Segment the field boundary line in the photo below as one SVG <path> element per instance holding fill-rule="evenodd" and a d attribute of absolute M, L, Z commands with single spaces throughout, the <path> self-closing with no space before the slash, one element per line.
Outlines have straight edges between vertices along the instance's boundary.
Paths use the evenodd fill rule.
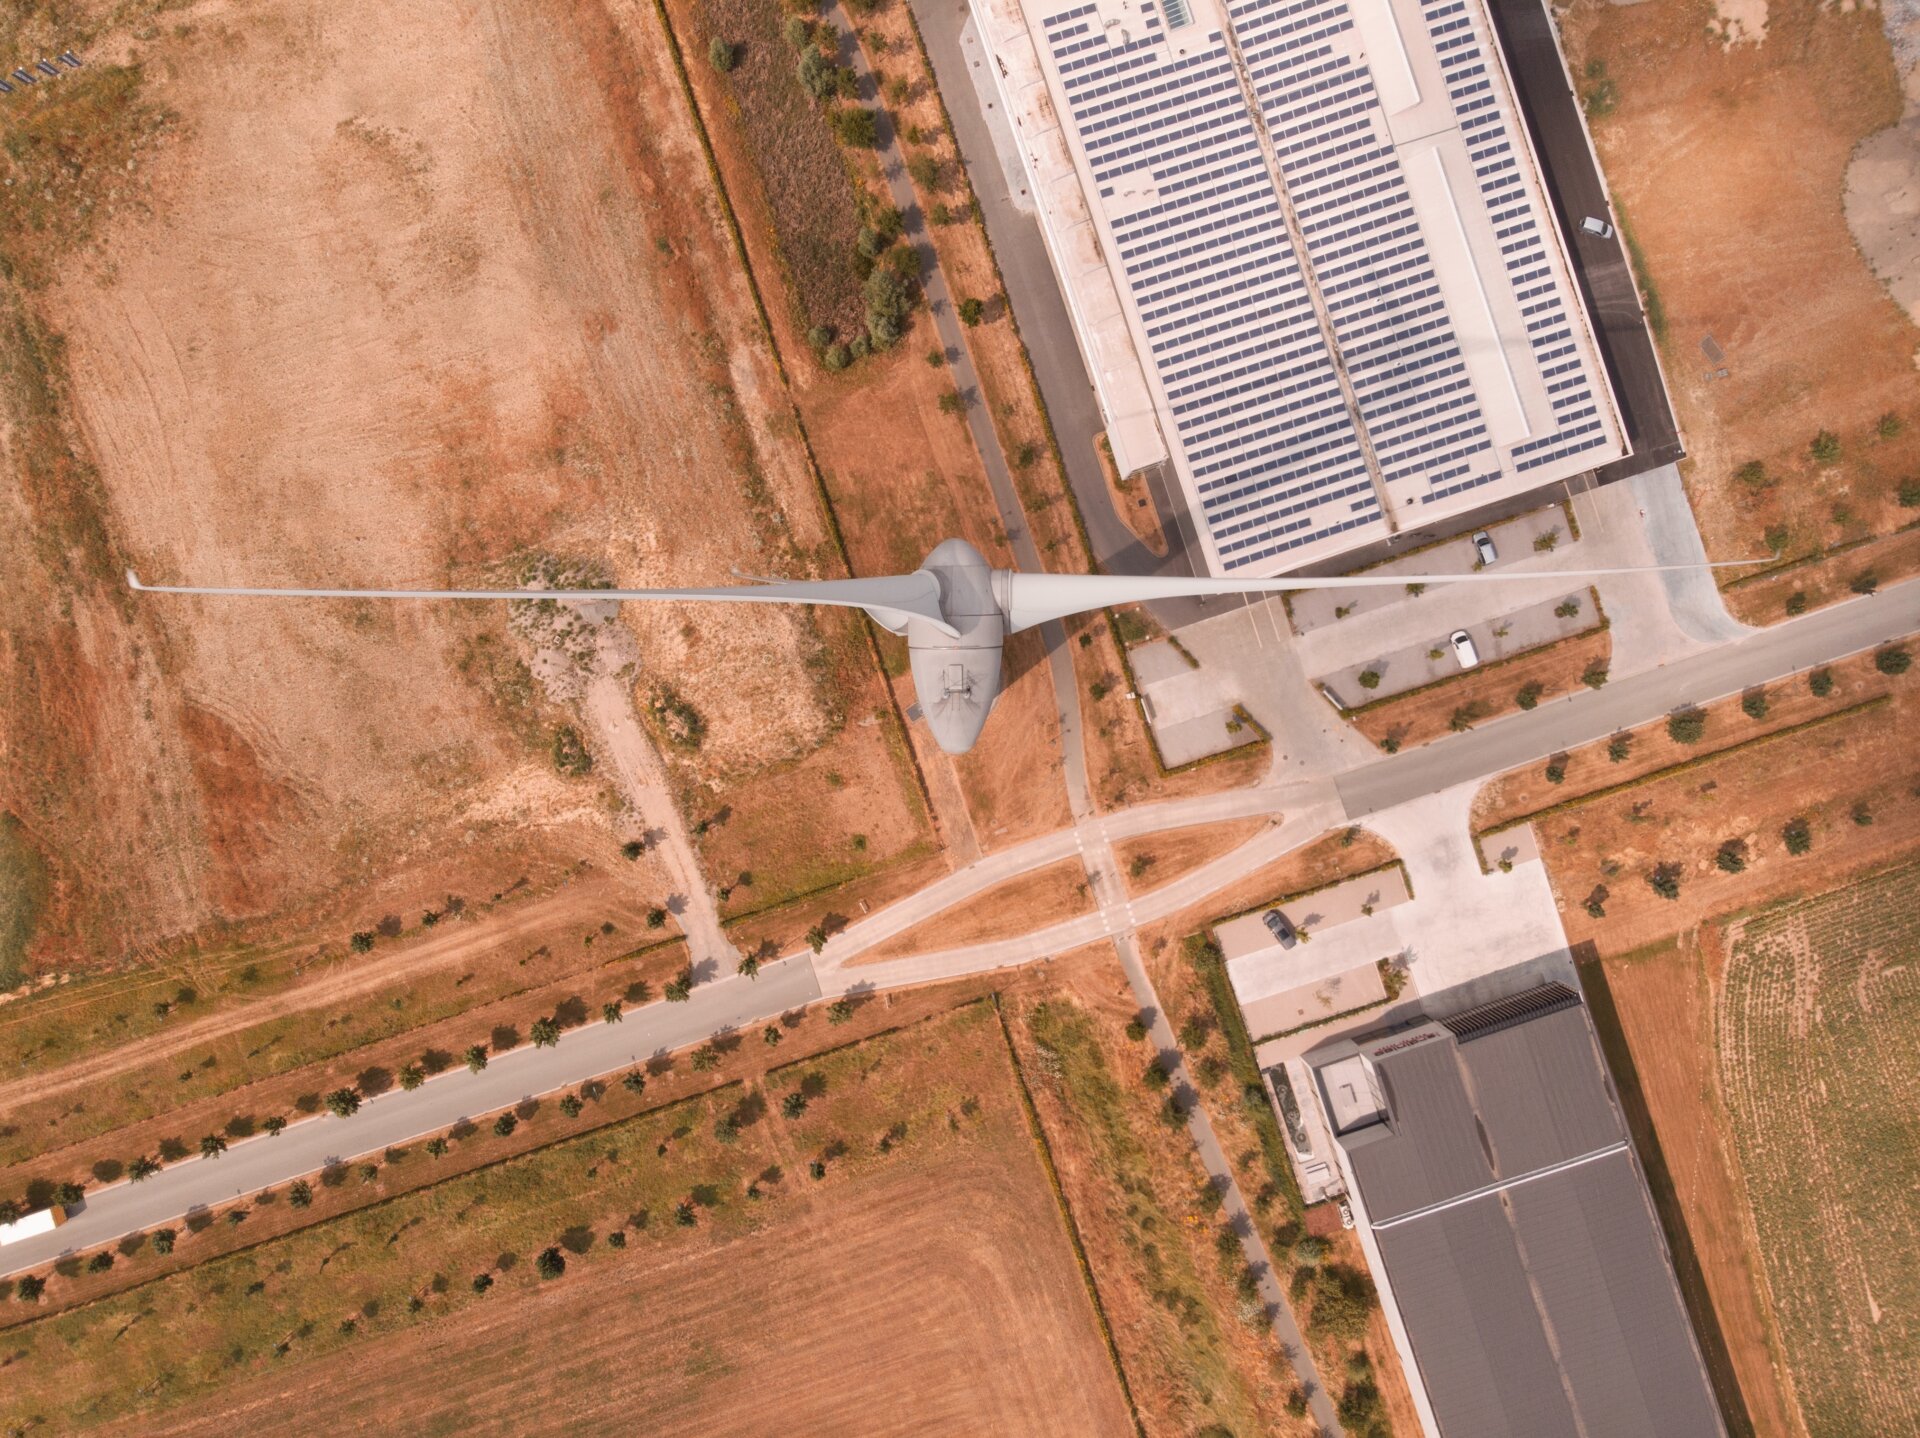
<path fill-rule="evenodd" d="M 777 370 L 828 533 L 845 573 L 855 574 L 841 524 L 804 421 L 794 397 L 791 372 L 780 350 L 752 261 L 685 63 L 683 50 L 664 0 L 652 1 L 680 87 L 686 111 L 698 136 L 710 179 L 754 305 L 762 335 Z M 937 835 L 939 827 L 928 781 L 912 742 L 870 618 L 861 627 L 892 718 L 894 747 L 904 757 L 914 777 L 927 827 Z"/>
<path fill-rule="evenodd" d="M 1114 1372 L 1135 1427 L 1136 1438 L 1146 1438 L 1146 1430 L 1118 1348 L 1117 1341 L 1076 1222 L 1015 1047 L 999 991 L 995 989 L 990 996 L 1017 1091 L 1035 1149 L 1045 1171 L 1059 1213 L 1065 1227 Z"/>
<path fill-rule="evenodd" d="M 1470 833 L 1477 847 L 1480 841 L 1628 791 L 1638 786 L 1676 776 L 1725 757 L 1861 714 L 1891 702 L 1891 693 L 1882 693 L 1844 708 L 1739 741 L 1727 747 L 1691 757 L 1660 769 L 1555 803 L 1544 808 Z"/>

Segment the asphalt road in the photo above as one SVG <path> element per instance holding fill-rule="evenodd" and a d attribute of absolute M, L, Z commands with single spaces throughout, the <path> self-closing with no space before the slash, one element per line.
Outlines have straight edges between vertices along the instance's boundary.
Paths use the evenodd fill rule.
<path fill-rule="evenodd" d="M 1909 582 L 1866 598 L 1856 599 L 1745 636 L 1673 666 L 1655 669 L 1485 724 L 1470 731 L 1344 773 L 1334 780 L 1348 817 L 1355 818 L 1593 741 L 1689 704 L 1703 704 L 1920 630 L 1920 582 Z"/>
<path fill-rule="evenodd" d="M 184 1159 L 139 1184 L 126 1181 L 91 1192 L 63 1228 L 0 1249 L 0 1274 L 19 1272 L 67 1253 L 92 1248 L 351 1159 L 448 1130 L 455 1125 L 598 1076 L 620 1072 L 730 1029 L 746 1030 L 815 1001 L 822 994 L 809 956 L 767 964 L 753 981 L 735 975 L 700 985 L 686 1003 L 661 1002 L 629 1011 L 620 1025 L 596 1021 L 565 1033 L 553 1048 L 521 1047 L 496 1057 L 476 1076 L 461 1066 L 435 1077 L 412 1093 L 398 1088 L 366 1100 L 351 1119 L 325 1115 L 291 1124 L 283 1134 L 238 1141 L 219 1159 Z"/>
<path fill-rule="evenodd" d="M 1678 459 L 1683 452 L 1620 229 L 1605 241 L 1580 232 L 1580 221 L 1589 215 L 1617 221 L 1583 127 L 1579 100 L 1570 85 L 1551 22 L 1542 0 L 1490 0 L 1490 6 L 1556 216 L 1566 240 L 1633 453 L 1598 472 L 1603 480 L 1624 478 Z"/>

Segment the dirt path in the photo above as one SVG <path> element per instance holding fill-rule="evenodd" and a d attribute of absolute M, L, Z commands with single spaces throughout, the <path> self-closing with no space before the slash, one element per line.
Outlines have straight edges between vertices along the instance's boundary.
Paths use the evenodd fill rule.
<path fill-rule="evenodd" d="M 286 992 L 238 1004 L 134 1044 L 122 1045 L 51 1071 L 0 1083 L 0 1111 L 82 1087 L 98 1085 L 164 1057 L 207 1045 L 214 1040 L 286 1015 L 337 1005 L 393 985 L 399 979 L 471 963 L 506 945 L 532 940 L 561 927 L 595 926 L 607 915 L 611 882 L 572 885 L 553 895 L 507 909 L 501 915 L 437 930 L 431 936 L 385 957 L 338 971 L 328 970 Z"/>

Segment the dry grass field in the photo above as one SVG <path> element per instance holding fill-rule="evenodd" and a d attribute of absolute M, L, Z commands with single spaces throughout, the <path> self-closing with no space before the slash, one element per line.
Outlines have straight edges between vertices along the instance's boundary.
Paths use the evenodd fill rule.
<path fill-rule="evenodd" d="M 359 894 L 402 912 L 452 892 L 491 891 L 616 845 L 644 823 L 595 779 L 563 780 L 546 757 L 556 722 L 496 612 L 129 600 L 115 578 L 128 561 L 159 579 L 415 583 L 511 576 L 524 555 L 557 553 L 632 583 L 724 581 L 731 568 L 831 573 L 837 565 L 813 479 L 650 10 L 485 0 L 430 18 L 374 3 L 278 0 L 241 11 L 215 5 L 129 29 L 62 35 L 140 62 L 40 88 L 4 111 L 10 179 L 85 211 L 89 223 L 48 229 L 38 208 L 11 207 L 0 235 L 13 279 L 2 294 L 7 595 L 0 603 L 7 847 L 9 946 L 37 967 L 112 962 L 191 935 L 294 931 Z M 886 862 L 928 839 L 889 698 L 852 620 L 776 612 L 633 608 L 645 688 L 662 672 L 707 722 L 702 752 L 686 765 L 699 816 L 727 808 L 746 837 L 760 808 L 792 813 L 804 788 L 813 836 L 868 845 L 835 873 Z M 771 848 L 756 857 L 763 893 L 812 878 L 796 858 Z"/>
<path fill-rule="evenodd" d="M 1095 906 L 1081 858 L 1064 859 L 1005 882 L 917 924 L 863 954 L 852 962 L 859 964 L 1013 938 L 1092 911 Z"/>
<path fill-rule="evenodd" d="M 227 1432 L 293 1405 L 324 1402 L 334 1422 L 419 1432 L 770 1432 L 859 1426 L 863 1432 L 1125 1431 L 1128 1414 L 1020 1102 L 993 1010 L 977 1003 L 586 1133 L 166 1277 L 138 1291 L 9 1330 L 9 1381 L 0 1404 L 10 1422 L 129 1432 Z M 562 1278 L 536 1277 L 533 1254 L 553 1244 L 567 1257 Z M 483 1295 L 471 1283 L 478 1272 L 495 1280 Z"/>
<path fill-rule="evenodd" d="M 1560 18 L 1571 69 L 1588 104 L 1593 134 L 1640 269 L 1690 460 L 1684 470 L 1710 556 L 1730 560 L 1775 551 L 1785 560 L 1810 560 L 1777 578 L 1745 577 L 1727 593 L 1735 614 L 1754 623 L 1776 622 L 1795 591 L 1810 605 L 1845 596 L 1854 577 L 1870 570 L 1884 583 L 1920 567 L 1920 544 L 1885 537 L 1920 515 L 1899 503 L 1899 486 L 1920 476 L 1920 410 L 1915 407 L 1914 368 L 1920 332 L 1863 259 L 1844 214 L 1847 167 L 1858 142 L 1900 118 L 1900 90 L 1879 7 L 1776 0 L 1762 12 L 1763 39 L 1723 43 L 1705 0 L 1631 6 L 1576 0 Z M 1838 446 L 1812 449 L 1823 430 Z"/>

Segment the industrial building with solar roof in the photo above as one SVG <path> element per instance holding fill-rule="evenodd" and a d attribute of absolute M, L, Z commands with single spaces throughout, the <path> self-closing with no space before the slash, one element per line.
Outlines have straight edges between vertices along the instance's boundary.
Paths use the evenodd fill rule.
<path fill-rule="evenodd" d="M 1207 563 L 1217 575 L 1271 575 L 1590 471 L 1625 454 L 1621 424 L 1483 0 L 972 0 L 1029 179 L 1042 228 L 1122 475 L 1164 463 L 1183 492 Z"/>
<path fill-rule="evenodd" d="M 1718 1438 L 1725 1429 L 1585 1004 L 1573 988 L 1554 981 L 1456 1015 L 1333 1042 L 1307 1055 L 1370 1264 L 1425 1427 L 1440 1438 Z"/>

